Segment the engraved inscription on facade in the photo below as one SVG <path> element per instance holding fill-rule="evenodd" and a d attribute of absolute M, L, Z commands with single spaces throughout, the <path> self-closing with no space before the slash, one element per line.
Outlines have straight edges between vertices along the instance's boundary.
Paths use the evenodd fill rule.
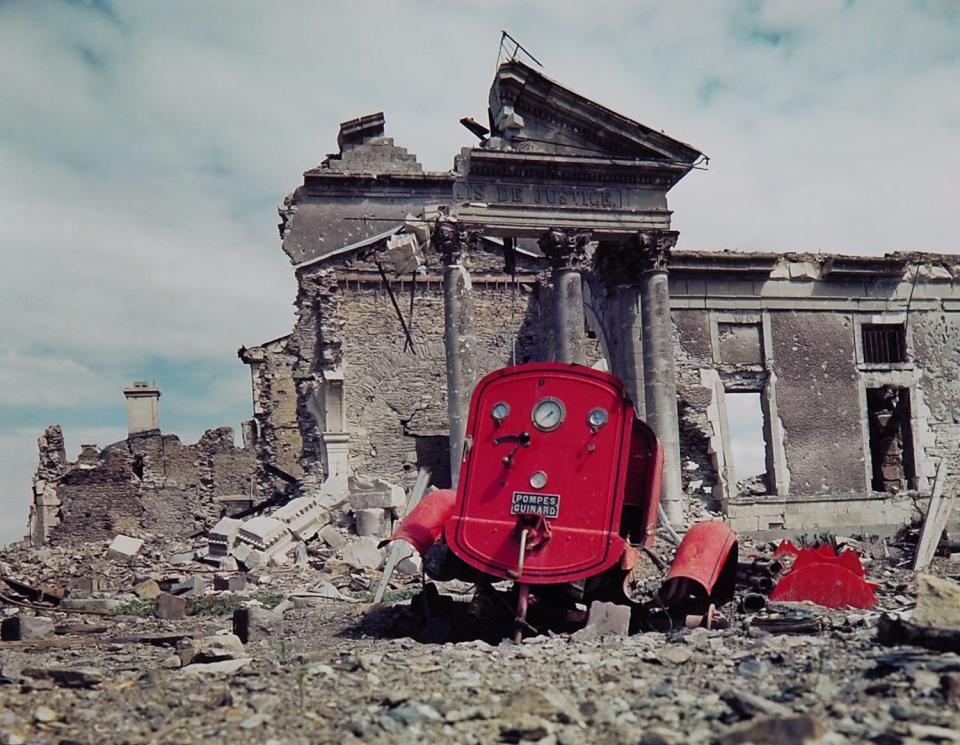
<path fill-rule="evenodd" d="M 462 201 L 539 206 L 602 209 L 624 209 L 624 196 L 621 189 L 613 188 L 590 188 L 578 187 L 459 182 L 454 187 L 455 199 Z"/>

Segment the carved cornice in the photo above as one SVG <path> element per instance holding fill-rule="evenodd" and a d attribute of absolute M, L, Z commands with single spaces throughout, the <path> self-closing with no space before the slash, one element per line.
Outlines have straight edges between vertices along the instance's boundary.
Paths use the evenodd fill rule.
<path fill-rule="evenodd" d="M 537 244 L 555 270 L 570 269 L 580 270 L 586 262 L 586 248 L 592 235 L 587 231 L 561 230 L 556 229 L 545 232 L 539 239 Z"/>

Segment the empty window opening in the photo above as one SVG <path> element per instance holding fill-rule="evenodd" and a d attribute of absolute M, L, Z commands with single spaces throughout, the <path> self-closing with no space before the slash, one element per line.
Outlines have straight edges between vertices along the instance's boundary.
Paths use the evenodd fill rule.
<path fill-rule="evenodd" d="M 879 492 L 896 493 L 903 490 L 916 487 L 915 468 L 910 419 L 910 392 L 908 388 L 884 387 L 867 389 L 867 412 L 869 428 L 869 442 L 872 470 L 872 489 Z"/>
<path fill-rule="evenodd" d="M 767 429 L 764 416 L 760 392 L 727 392 L 725 396 L 733 470 L 736 483 L 736 493 L 740 496 L 756 496 L 770 494 L 767 466 L 768 460 L 765 433 Z"/>
<path fill-rule="evenodd" d="M 905 324 L 863 324 L 862 329 L 864 363 L 869 364 L 890 364 L 907 362 L 906 347 L 906 333 Z"/>

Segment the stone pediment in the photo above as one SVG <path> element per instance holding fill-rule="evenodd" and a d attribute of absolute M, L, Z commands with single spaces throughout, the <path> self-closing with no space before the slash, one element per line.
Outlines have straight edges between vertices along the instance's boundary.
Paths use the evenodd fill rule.
<path fill-rule="evenodd" d="M 490 91 L 489 110 L 492 135 L 504 139 L 509 147 L 525 151 L 549 152 L 554 154 L 607 156 L 645 160 L 665 160 L 692 165 L 703 155 L 695 148 L 611 110 L 563 86 L 517 60 L 510 60 L 499 67 Z"/>
<path fill-rule="evenodd" d="M 606 108 L 566 88 L 515 59 L 499 66 L 489 95 L 491 134 L 479 146 L 463 151 L 458 159 L 450 215 L 466 225 L 477 225 L 488 235 L 535 239 L 548 230 L 565 229 L 590 232 L 595 239 L 616 238 L 643 230 L 671 228 L 666 193 L 703 158 L 698 150 Z"/>

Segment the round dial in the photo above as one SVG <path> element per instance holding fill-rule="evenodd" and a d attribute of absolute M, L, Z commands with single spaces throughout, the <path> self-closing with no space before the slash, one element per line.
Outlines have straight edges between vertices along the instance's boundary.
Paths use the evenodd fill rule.
<path fill-rule="evenodd" d="M 557 428 L 561 424 L 565 417 L 565 408 L 563 404 L 559 399 L 553 398 L 544 398 L 535 405 L 532 415 L 532 419 L 535 426 L 542 431 L 550 431 Z"/>
<path fill-rule="evenodd" d="M 588 417 L 588 421 L 591 426 L 595 428 L 598 428 L 606 424 L 609 418 L 608 412 L 604 409 L 599 407 L 590 411 Z"/>
<path fill-rule="evenodd" d="M 507 418 L 510 410 L 508 405 L 504 402 L 500 402 L 492 406 L 491 415 L 495 421 L 500 422 Z"/>
<path fill-rule="evenodd" d="M 544 487 L 547 482 L 547 476 L 545 472 L 541 471 L 536 471 L 531 476 L 529 482 L 531 487 L 539 489 Z"/>

